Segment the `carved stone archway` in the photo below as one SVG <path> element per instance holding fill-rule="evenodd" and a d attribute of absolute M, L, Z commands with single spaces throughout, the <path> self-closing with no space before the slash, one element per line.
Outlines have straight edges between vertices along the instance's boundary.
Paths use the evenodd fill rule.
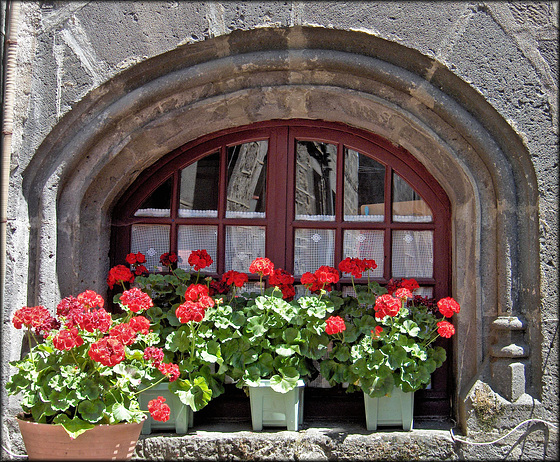
<path fill-rule="evenodd" d="M 526 392 L 538 398 L 541 370 L 537 347 L 532 351 L 529 365 L 527 344 L 539 342 L 539 285 L 538 250 L 537 181 L 527 151 L 514 131 L 474 89 L 436 62 L 410 49 L 363 33 L 296 27 L 285 29 L 263 29 L 241 32 L 182 47 L 137 65 L 94 90 L 60 121 L 38 150 L 24 174 L 24 190 L 29 206 L 32 243 L 29 262 L 33 290 L 29 298 L 45 304 L 52 298 L 86 288 L 104 289 L 109 260 L 110 213 L 114 204 L 140 172 L 177 147 L 220 130 L 266 120 L 296 118 L 340 122 L 381 135 L 411 152 L 443 186 L 452 204 L 452 292 L 463 308 L 457 323 L 454 370 L 461 421 L 465 424 L 462 399 L 475 379 L 484 373 L 487 362 L 492 387 L 511 402 Z M 56 268 L 48 256 L 55 256 Z"/>

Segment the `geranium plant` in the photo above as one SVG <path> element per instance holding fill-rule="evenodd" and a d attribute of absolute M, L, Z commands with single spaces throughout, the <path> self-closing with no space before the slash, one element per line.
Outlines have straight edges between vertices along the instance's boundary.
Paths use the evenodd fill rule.
<path fill-rule="evenodd" d="M 114 424 L 124 422 L 141 422 L 147 413 L 139 407 L 139 394 L 153 384 L 177 378 L 175 371 L 177 366 L 162 361 L 162 351 L 154 346 L 159 342 L 158 335 L 150 330 L 150 321 L 141 314 L 152 306 L 151 298 L 136 287 L 122 293 L 118 300 L 121 313 L 111 314 L 104 308 L 104 299 L 94 291 L 88 290 L 78 295 L 65 298 L 57 305 L 55 317 L 43 306 L 24 307 L 16 311 L 13 317 L 13 325 L 18 329 L 26 328 L 31 349 L 22 359 L 10 363 L 16 370 L 5 385 L 10 395 L 22 394 L 21 406 L 25 417 L 39 423 L 62 425 L 71 437 L 75 437 L 99 424 Z M 168 419 L 170 410 L 164 399 L 150 401 L 150 413 L 154 419 L 164 421 Z"/>
<path fill-rule="evenodd" d="M 256 258 L 250 266 L 249 271 L 259 276 L 261 289 L 260 293 L 246 294 L 244 298 L 236 299 L 237 318 L 231 324 L 235 329 L 229 338 L 223 338 L 222 353 L 228 368 L 227 374 L 233 378 L 239 388 L 259 385 L 262 379 L 269 379 L 272 390 L 285 393 L 295 388 L 300 378 L 310 378 L 318 374 L 312 361 L 319 359 L 328 345 L 323 336 L 326 315 L 334 310 L 334 305 L 328 300 L 312 295 L 305 295 L 294 300 L 295 292 L 293 285 L 294 277 L 281 268 L 274 268 L 274 264 L 267 258 Z M 265 289 L 262 284 L 267 276 L 270 287 Z"/>
<path fill-rule="evenodd" d="M 332 384 L 348 383 L 348 392 L 360 389 L 371 397 L 389 396 L 395 386 L 405 392 L 412 392 L 427 386 L 431 379 L 431 374 L 446 361 L 446 350 L 434 343 L 438 337 L 450 338 L 454 333 L 454 326 L 445 319 L 460 311 L 460 305 L 450 297 L 443 298 L 435 305 L 429 300 L 413 294 L 419 287 L 414 279 L 391 281 L 385 289 L 374 283 L 359 285 L 354 284 L 354 277 L 361 277 L 363 272 L 373 268 L 372 262 L 346 259 L 339 266 L 341 271 L 350 273 L 356 297 L 346 297 L 340 310 L 327 320 L 326 334 L 330 336 L 332 349 L 321 363 L 321 374 Z"/>
<path fill-rule="evenodd" d="M 128 283 L 139 287 L 151 296 L 154 305 L 146 311 L 146 317 L 151 320 L 152 329 L 159 334 L 161 340 L 158 346 L 164 350 L 163 359 L 177 365 L 177 379 L 169 383 L 169 390 L 178 396 L 182 403 L 189 406 L 194 412 L 202 409 L 214 398 L 223 393 L 224 370 L 219 340 L 220 331 L 228 326 L 232 308 L 222 303 L 222 299 L 228 291 L 229 285 L 223 282 L 204 275 L 200 272 L 214 262 L 206 250 L 195 250 L 189 255 L 188 262 L 193 271 L 188 271 L 176 267 L 178 259 L 175 253 L 164 253 L 160 258 L 160 263 L 167 269 L 166 273 L 150 273 L 144 265 L 145 257 L 142 253 L 130 254 L 125 258 L 130 267 L 118 265 L 110 270 L 108 281 L 109 285 L 121 284 L 124 288 Z M 241 279 L 237 278 L 234 284 L 239 284 Z"/>

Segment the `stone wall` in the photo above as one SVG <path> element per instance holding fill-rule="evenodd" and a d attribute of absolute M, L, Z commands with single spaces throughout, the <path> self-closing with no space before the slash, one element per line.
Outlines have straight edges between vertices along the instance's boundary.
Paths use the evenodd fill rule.
<path fill-rule="evenodd" d="M 41 304 L 53 308 L 60 297 L 88 288 L 103 290 L 108 261 L 110 209 L 139 173 L 171 150 L 201 136 L 223 129 L 271 119 L 302 118 L 337 121 L 377 133 L 414 154 L 441 184 L 452 202 L 452 294 L 462 305 L 454 346 L 456 431 L 478 439 L 495 439 L 526 419 L 538 418 L 558 424 L 558 68 L 558 2 L 521 3 L 489 2 L 168 2 L 23 2 L 19 26 L 17 84 L 9 195 L 6 279 L 2 312 L 2 383 L 10 372 L 5 361 L 19 357 L 22 339 L 10 326 L 9 317 L 19 306 Z M 535 422 L 490 448 L 495 456 L 556 458 L 557 429 Z M 4 446 L 22 448 L 11 419 L 18 400 L 7 400 L 2 389 Z M 490 447 L 453 443 L 453 457 L 480 459 Z M 143 440 L 140 457 L 149 458 L 149 447 L 160 457 L 169 443 Z M 356 454 L 333 439 L 334 454 Z"/>

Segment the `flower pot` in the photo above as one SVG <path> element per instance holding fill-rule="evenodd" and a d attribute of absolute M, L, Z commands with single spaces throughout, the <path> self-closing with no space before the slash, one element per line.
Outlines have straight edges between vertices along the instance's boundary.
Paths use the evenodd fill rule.
<path fill-rule="evenodd" d="M 279 393 L 270 388 L 270 380 L 261 380 L 259 387 L 249 387 L 250 404 L 253 430 L 258 431 L 262 430 L 263 426 L 274 427 L 287 427 L 287 430 L 297 431 L 299 425 L 303 423 L 303 402 L 304 380 L 298 380 L 296 387 L 292 390 L 286 393 Z"/>
<path fill-rule="evenodd" d="M 149 401 L 160 396 L 166 399 L 166 403 L 170 408 L 170 418 L 167 422 L 156 421 L 150 415 L 146 420 L 142 429 L 142 434 L 149 434 L 155 431 L 173 431 L 178 434 L 186 434 L 189 427 L 193 427 L 193 412 L 190 406 L 183 404 L 177 396 L 168 389 L 168 383 L 161 383 L 139 394 L 140 409 L 147 410 Z"/>
<path fill-rule="evenodd" d="M 143 423 L 124 423 L 112 425 L 98 425 L 72 440 L 65 429 L 60 425 L 43 424 L 24 419 L 18 416 L 17 420 L 29 460 L 130 460 L 133 455 Z"/>
<path fill-rule="evenodd" d="M 394 388 L 390 396 L 386 396 L 378 398 L 373 398 L 364 393 L 365 410 L 366 418 L 366 429 L 376 431 L 378 426 L 392 426 L 401 427 L 406 431 L 411 431 L 413 426 L 414 393 L 403 393 L 399 388 Z"/>

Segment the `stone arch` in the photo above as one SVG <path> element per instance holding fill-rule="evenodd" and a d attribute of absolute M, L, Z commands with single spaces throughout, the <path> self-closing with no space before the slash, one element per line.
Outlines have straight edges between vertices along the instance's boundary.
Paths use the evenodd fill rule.
<path fill-rule="evenodd" d="M 527 342 L 538 343 L 539 266 L 538 256 L 537 182 L 527 150 L 513 129 L 475 90 L 444 67 L 416 51 L 361 32 L 338 31 L 319 28 L 296 27 L 284 29 L 260 29 L 236 33 L 185 46 L 140 63 L 97 88 L 66 115 L 44 141 L 24 173 L 24 193 L 28 201 L 31 227 L 30 275 L 31 299 L 40 304 L 89 287 L 103 292 L 108 265 L 111 207 L 139 173 L 174 148 L 219 130 L 271 119 L 304 118 L 340 122 L 376 133 L 401 146 L 418 158 L 446 190 L 452 204 L 452 292 L 464 308 L 457 322 L 454 365 L 459 409 L 472 381 L 484 373 L 489 362 L 494 387 L 505 397 L 513 401 L 526 392 L 538 395 L 539 390 L 529 384 L 540 384 L 540 359 L 535 348 L 529 368 Z"/>

